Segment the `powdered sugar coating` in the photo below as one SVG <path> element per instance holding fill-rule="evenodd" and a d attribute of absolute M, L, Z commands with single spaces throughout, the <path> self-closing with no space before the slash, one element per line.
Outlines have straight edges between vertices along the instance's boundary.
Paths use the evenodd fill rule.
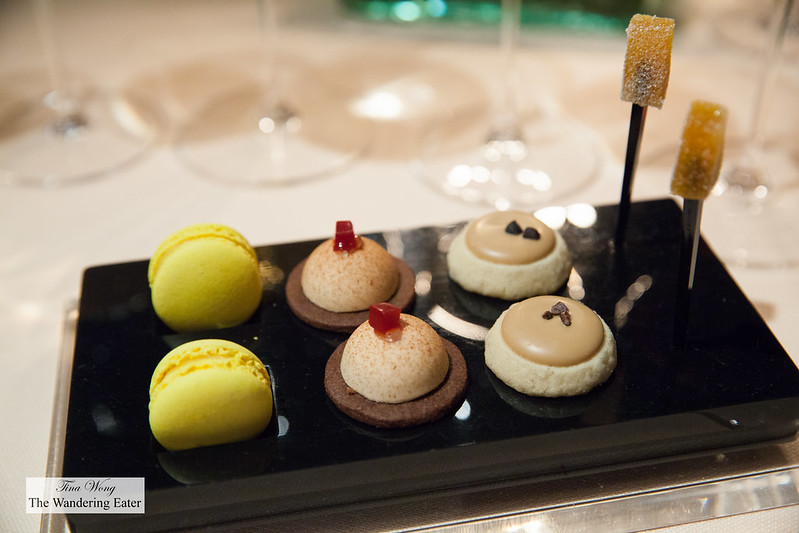
<path fill-rule="evenodd" d="M 671 56 L 674 28 L 675 23 L 673 19 L 637 14 L 632 17 L 626 30 L 627 38 L 627 49 L 625 57 L 623 82 L 621 96 L 622 100 L 640 105 L 661 108 L 665 97 L 669 81 Z"/>

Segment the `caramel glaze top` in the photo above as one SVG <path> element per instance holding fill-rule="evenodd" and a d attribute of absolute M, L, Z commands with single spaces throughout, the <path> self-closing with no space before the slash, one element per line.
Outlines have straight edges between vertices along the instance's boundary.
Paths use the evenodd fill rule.
<path fill-rule="evenodd" d="M 572 366 L 588 360 L 598 352 L 604 341 L 604 330 L 601 320 L 590 308 L 579 302 L 568 298 L 547 295 L 535 297 L 516 303 L 509 308 L 503 320 L 501 332 L 506 344 L 517 354 L 530 361 L 541 364 L 560 367 Z M 553 315 L 548 319 L 543 316 L 560 301 L 568 308 L 568 320 L 563 320 L 560 315 Z M 570 325 L 565 325 L 565 321 L 570 321 Z"/>
<path fill-rule="evenodd" d="M 555 246 L 555 235 L 553 230 L 533 215 L 522 211 L 509 210 L 494 212 L 477 219 L 468 228 L 465 237 L 467 246 L 477 257 L 491 262 L 505 264 L 528 264 L 539 260 L 551 253 Z M 534 228 L 538 234 L 538 238 L 527 238 L 521 233 L 511 233 L 505 230 L 514 220 L 522 232 L 527 228 Z"/>

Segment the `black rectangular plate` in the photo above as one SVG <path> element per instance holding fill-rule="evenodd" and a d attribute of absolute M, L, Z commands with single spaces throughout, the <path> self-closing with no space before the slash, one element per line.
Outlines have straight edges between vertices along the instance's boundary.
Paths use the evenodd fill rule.
<path fill-rule="evenodd" d="M 701 241 L 686 346 L 672 344 L 681 211 L 674 201 L 667 199 L 633 204 L 626 244 L 613 246 L 616 206 L 598 206 L 593 224 L 565 222 L 561 230 L 573 254 L 576 275 L 560 293 L 578 298 L 601 315 L 613 330 L 618 345 L 618 367 L 607 383 L 581 398 L 537 399 L 520 395 L 500 382 L 485 368 L 481 335 L 510 303 L 468 293 L 448 279 L 444 249 L 460 225 L 423 228 L 370 235 L 402 258 L 417 272 L 417 300 L 412 311 L 460 347 L 468 363 L 469 381 L 466 401 L 458 412 L 438 422 L 410 429 L 378 431 L 343 416 L 326 397 L 322 384 L 325 361 L 346 335 L 317 330 L 299 321 L 286 306 L 283 282 L 290 271 L 319 241 L 257 247 L 267 281 L 261 307 L 247 323 L 237 327 L 194 334 L 174 334 L 157 319 L 150 304 L 146 261 L 89 268 L 85 272 L 77 326 L 63 463 L 63 476 L 145 477 L 147 513 L 143 515 L 71 515 L 70 520 L 79 531 L 122 527 L 127 531 L 171 529 L 266 517 L 358 502 L 366 502 L 533 476 L 567 474 L 587 468 L 616 468 L 629 462 L 757 445 L 795 438 L 799 423 L 799 370 L 711 250 Z M 197 338 L 225 338 L 250 348 L 269 367 L 274 386 L 275 416 L 264 434 L 252 441 L 178 452 L 166 452 L 152 438 L 148 424 L 148 389 L 153 368 L 172 347 Z"/>

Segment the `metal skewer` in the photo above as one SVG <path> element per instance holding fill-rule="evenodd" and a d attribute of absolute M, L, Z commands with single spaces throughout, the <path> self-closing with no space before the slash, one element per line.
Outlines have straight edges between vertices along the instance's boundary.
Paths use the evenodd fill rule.
<path fill-rule="evenodd" d="M 683 202 L 682 227 L 679 262 L 677 295 L 674 334 L 674 341 L 677 346 L 683 346 L 685 343 L 691 297 L 696 269 L 702 212 L 704 200 L 689 199 L 685 198 Z"/>
<path fill-rule="evenodd" d="M 633 180 L 636 169 L 648 106 L 642 106 L 633 102 L 631 108 L 630 125 L 629 129 L 621 194 L 619 204 L 618 217 L 615 238 L 616 243 L 624 242 L 629 216 Z"/>

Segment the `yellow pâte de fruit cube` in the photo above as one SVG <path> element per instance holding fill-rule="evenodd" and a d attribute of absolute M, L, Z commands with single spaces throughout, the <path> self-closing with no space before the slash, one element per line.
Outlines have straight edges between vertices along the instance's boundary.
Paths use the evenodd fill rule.
<path fill-rule="evenodd" d="M 698 100 L 693 102 L 685 123 L 680 150 L 671 185 L 671 192 L 684 198 L 702 200 L 708 197 L 718 178 L 722 162 L 728 113 L 727 108 L 715 103 Z"/>
<path fill-rule="evenodd" d="M 632 17 L 626 30 L 627 38 L 627 49 L 625 57 L 623 82 L 621 94 L 621 100 L 644 106 L 661 108 L 666 95 L 670 73 L 671 55 L 675 22 L 674 19 L 637 14 Z"/>

